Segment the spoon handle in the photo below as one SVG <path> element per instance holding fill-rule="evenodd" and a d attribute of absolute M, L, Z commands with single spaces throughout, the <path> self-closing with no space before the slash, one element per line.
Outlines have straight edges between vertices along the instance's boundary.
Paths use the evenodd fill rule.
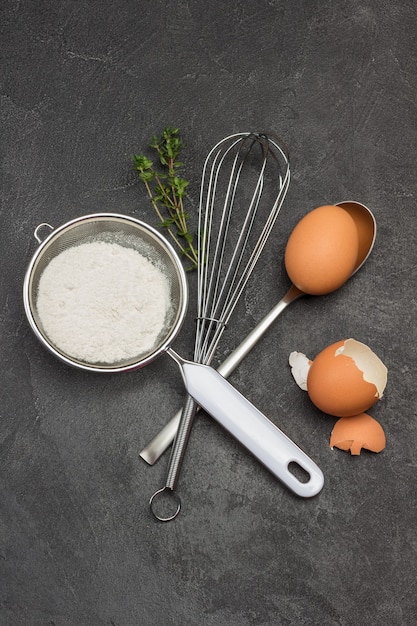
<path fill-rule="evenodd" d="M 296 288 L 293 284 L 286 294 L 257 325 L 246 337 L 232 353 L 222 363 L 217 370 L 224 378 L 228 378 L 233 371 L 253 348 L 266 332 L 272 324 L 286 307 L 305 293 Z M 141 452 L 140 455 L 148 464 L 153 465 L 171 444 L 175 437 L 179 426 L 181 415 L 180 410 L 162 429 Z"/>

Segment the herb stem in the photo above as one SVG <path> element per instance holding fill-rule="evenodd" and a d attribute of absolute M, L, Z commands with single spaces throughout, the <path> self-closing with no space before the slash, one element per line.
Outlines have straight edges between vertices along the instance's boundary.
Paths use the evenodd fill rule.
<path fill-rule="evenodd" d="M 161 137 L 153 137 L 150 146 L 157 151 L 162 171 L 157 171 L 153 166 L 153 162 L 144 155 L 136 155 L 132 157 L 135 168 L 138 172 L 140 178 L 144 184 L 150 200 L 163 227 L 167 229 L 171 237 L 180 250 L 182 255 L 192 263 L 190 269 L 195 269 L 198 264 L 198 255 L 193 243 L 193 236 L 189 231 L 187 222 L 189 215 L 185 212 L 183 200 L 189 183 L 180 174 L 183 164 L 176 159 L 184 146 L 179 137 L 178 128 L 166 127 Z"/>

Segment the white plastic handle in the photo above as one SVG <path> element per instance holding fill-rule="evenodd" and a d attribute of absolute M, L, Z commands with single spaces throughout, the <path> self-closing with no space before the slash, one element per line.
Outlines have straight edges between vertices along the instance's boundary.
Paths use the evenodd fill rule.
<path fill-rule="evenodd" d="M 315 495 L 321 491 L 324 481 L 323 474 L 320 469 L 301 449 L 215 370 L 211 367 L 186 361 L 181 364 L 185 385 L 188 392 L 202 408 L 203 408 L 250 451 L 268 470 L 299 496 L 307 498 Z M 288 468 L 292 462 L 298 465 L 308 474 L 308 478 L 304 483 Z"/>

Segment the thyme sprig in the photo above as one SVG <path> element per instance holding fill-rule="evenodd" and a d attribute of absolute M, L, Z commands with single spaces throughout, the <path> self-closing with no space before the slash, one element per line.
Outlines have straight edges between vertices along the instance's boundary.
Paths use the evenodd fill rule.
<path fill-rule="evenodd" d="M 180 175 L 184 164 L 177 159 L 184 145 L 179 135 L 179 129 L 168 126 L 164 130 L 161 136 L 153 136 L 149 146 L 157 152 L 160 166 L 159 171 L 154 168 L 153 161 L 143 154 L 132 156 L 134 168 L 138 173 L 140 180 L 144 183 L 147 193 L 159 219 L 162 227 L 166 228 L 171 238 L 179 249 L 182 256 L 186 258 L 190 265 L 187 269 L 191 270 L 197 268 L 198 258 L 193 242 L 194 237 L 189 230 L 187 221 L 190 215 L 184 210 L 184 201 L 189 183 Z"/>

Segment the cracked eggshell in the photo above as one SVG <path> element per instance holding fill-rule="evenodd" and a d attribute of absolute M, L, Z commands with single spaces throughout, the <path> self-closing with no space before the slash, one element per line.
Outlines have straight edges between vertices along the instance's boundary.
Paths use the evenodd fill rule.
<path fill-rule="evenodd" d="M 343 285 L 355 269 L 359 247 L 358 231 L 355 221 L 347 211 L 340 207 L 333 205 L 325 205 L 315 209 L 307 214 L 295 227 L 288 240 L 285 252 L 285 264 L 287 273 L 294 285 L 307 294 L 320 295 L 330 293 Z"/>
<path fill-rule="evenodd" d="M 330 448 L 336 447 L 342 450 L 350 451 L 352 455 L 359 455 L 362 449 L 366 449 L 378 453 L 384 449 L 386 445 L 386 439 L 384 431 L 382 427 L 376 420 L 366 413 L 362 413 L 355 416 L 340 418 L 336 423 L 331 434 L 330 443 Z"/>
<path fill-rule="evenodd" d="M 364 344 L 353 339 L 348 339 L 334 343 L 323 350 L 314 360 L 308 372 L 307 383 L 307 391 L 312 402 L 323 412 L 333 416 L 342 417 L 354 416 L 364 412 L 372 406 L 382 397 L 387 381 L 387 369 L 380 359 Z"/>

